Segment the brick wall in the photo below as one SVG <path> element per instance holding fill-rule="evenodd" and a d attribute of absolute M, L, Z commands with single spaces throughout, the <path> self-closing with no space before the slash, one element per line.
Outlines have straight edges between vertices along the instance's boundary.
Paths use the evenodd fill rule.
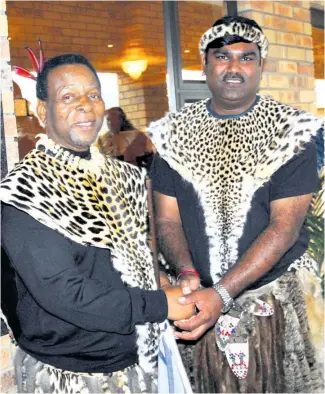
<path fill-rule="evenodd" d="M 36 48 L 36 40 L 39 36 L 43 40 L 47 58 L 65 52 L 78 52 L 88 57 L 99 72 L 118 72 L 119 80 L 121 105 L 136 127 L 143 128 L 152 120 L 159 118 L 168 110 L 168 104 L 165 80 L 166 74 L 166 61 L 162 3 L 158 1 L 122 1 L 97 2 L 49 1 L 36 2 L 30 1 L 11 1 L 7 3 L 12 64 L 30 68 L 29 60 L 23 48 L 27 44 Z M 272 95 L 277 99 L 305 109 L 314 111 L 315 107 L 312 28 L 310 22 L 309 1 L 252 1 L 238 1 L 238 8 L 240 13 L 257 20 L 264 29 L 271 43 L 270 50 L 261 87 L 261 92 Z M 219 1 L 213 5 L 196 2 L 182 2 L 178 2 L 179 8 L 182 60 L 184 69 L 200 69 L 200 60 L 198 54 L 198 41 L 203 31 L 226 11 Z M 136 82 L 121 71 L 121 61 L 125 49 L 133 43 L 143 48 L 149 61 L 148 69 Z M 107 48 L 108 43 L 114 44 L 114 48 Z M 184 53 L 185 48 L 191 52 Z"/>
<path fill-rule="evenodd" d="M 129 47 L 133 45 L 140 48 L 145 52 L 145 56 L 148 60 L 148 68 L 138 80 L 134 81 L 125 74 L 119 74 L 120 96 L 120 105 L 126 112 L 137 128 L 144 129 L 148 123 L 163 116 L 168 109 L 168 103 L 166 83 L 166 59 L 164 35 L 163 10 L 161 2 L 140 2 L 136 1 L 129 5 L 129 13 L 132 23 L 126 24 L 124 30 L 126 39 L 123 44 L 125 48 Z"/>
<path fill-rule="evenodd" d="M 36 48 L 36 38 L 42 38 L 47 58 L 63 53 L 73 52 L 80 53 L 88 57 L 94 64 L 98 71 L 105 71 L 109 68 L 113 71 L 118 68 L 115 53 L 120 50 L 121 40 L 121 29 L 127 16 L 127 8 L 128 2 L 76 2 L 44 1 L 40 2 L 26 1 L 11 1 L 7 3 L 12 63 L 30 69 L 31 65 L 24 49 L 25 44 Z M 115 44 L 113 49 L 106 48 L 109 42 Z"/>
<path fill-rule="evenodd" d="M 38 2 L 28 1 L 11 1 L 7 3 L 11 54 L 11 63 L 30 69 L 31 65 L 24 49 L 26 45 L 36 48 L 36 38 L 41 37 L 45 53 L 47 58 L 63 53 L 73 52 L 85 55 L 94 65 L 98 72 L 110 72 L 117 73 L 119 77 L 120 93 L 120 104 L 136 127 L 143 128 L 152 120 L 161 117 L 168 109 L 168 104 L 166 88 L 166 61 L 162 3 L 154 1 L 150 2 L 106 1 L 99 2 L 47 1 Z M 121 63 L 125 49 L 132 45 L 136 45 L 143 48 L 149 61 L 148 70 L 136 81 L 132 80 L 121 69 Z M 114 48 L 106 48 L 109 43 L 113 44 Z"/>
<path fill-rule="evenodd" d="M 6 5 L 5 0 L 0 0 L 0 49 L 1 57 L 0 61 L 1 65 L 1 98 L 3 109 L 5 136 L 8 169 L 10 170 L 19 159 L 18 154 L 17 134 L 16 119 L 14 113 L 13 91 L 11 74 L 10 63 L 10 57 L 8 35 L 8 24 L 6 12 Z"/>
<path fill-rule="evenodd" d="M 7 4 L 12 63 L 30 69 L 29 60 L 23 48 L 28 45 L 36 49 L 36 40 L 39 36 L 42 39 L 46 57 L 51 57 L 60 53 L 77 52 L 89 58 L 99 72 L 115 72 L 119 75 L 120 104 L 136 127 L 143 129 L 152 121 L 163 116 L 168 109 L 166 78 L 167 73 L 162 2 L 158 1 L 118 1 L 100 2 L 44 1 L 40 2 L 26 1 L 11 1 Z M 181 39 L 182 49 L 189 48 L 191 52 L 183 58 L 183 68 L 192 69 L 200 69 L 200 60 L 198 54 L 198 43 L 201 33 L 225 12 L 222 6 L 192 2 L 179 2 L 180 11 Z M 149 62 L 148 68 L 138 80 L 134 81 L 121 71 L 121 63 L 125 51 L 130 45 L 135 45 L 143 49 Z M 107 48 L 108 43 L 114 44 L 113 48 Z"/>
<path fill-rule="evenodd" d="M 289 104 L 295 107 L 308 110 L 316 114 L 315 97 L 314 58 L 313 51 L 312 28 L 310 18 L 309 1 L 295 1 L 252 1 L 238 2 L 238 8 L 240 14 L 256 20 L 263 29 L 265 34 L 269 40 L 270 44 L 269 54 L 266 62 L 264 74 L 261 85 L 261 93 L 270 95 L 278 100 Z"/>

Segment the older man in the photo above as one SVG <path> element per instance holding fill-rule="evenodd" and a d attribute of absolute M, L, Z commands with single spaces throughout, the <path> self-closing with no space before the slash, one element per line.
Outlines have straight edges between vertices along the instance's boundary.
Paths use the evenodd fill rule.
<path fill-rule="evenodd" d="M 303 223 L 313 193 L 318 187 L 315 146 L 310 141 L 322 124 L 320 119 L 257 93 L 267 52 L 267 39 L 255 21 L 242 17 L 224 17 L 216 22 L 201 38 L 200 47 L 203 68 L 212 97 L 185 107 L 179 112 L 170 114 L 150 126 L 151 137 L 160 155 L 154 162 L 152 176 L 161 249 L 168 263 L 173 266 L 183 289 L 182 303 L 195 303 L 200 313 L 191 319 L 174 323 L 180 330 L 177 335 L 183 341 L 197 341 L 193 359 L 189 361 L 189 372 L 193 369 L 197 392 L 313 392 L 322 386 L 319 365 L 316 360 L 314 347 L 310 340 L 300 268 L 305 268 L 303 275 L 307 287 L 311 282 L 314 265 L 307 253 L 308 235 Z"/>
<path fill-rule="evenodd" d="M 178 304 L 176 295 L 172 289 L 157 290 L 150 250 L 146 242 L 146 196 L 143 172 L 134 167 L 103 156 L 96 149 L 88 148 L 95 140 L 103 122 L 104 108 L 98 76 L 92 65 L 83 56 L 66 54 L 47 60 L 37 79 L 38 115 L 45 125 L 46 133 L 42 135 L 35 149 L 25 157 L 1 184 L 2 216 L 2 307 L 19 346 L 15 362 L 18 392 L 70 393 L 133 392 L 156 392 L 156 379 L 158 324 L 166 318 L 178 319 L 186 316 L 186 309 Z"/>

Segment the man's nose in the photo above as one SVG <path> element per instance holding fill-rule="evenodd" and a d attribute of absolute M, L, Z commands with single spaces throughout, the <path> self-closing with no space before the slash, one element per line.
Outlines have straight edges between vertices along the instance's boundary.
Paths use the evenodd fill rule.
<path fill-rule="evenodd" d="M 88 96 L 82 96 L 79 101 L 78 105 L 77 110 L 83 112 L 87 112 L 91 110 L 92 110 L 92 102 Z"/>
<path fill-rule="evenodd" d="M 230 58 L 228 65 L 228 69 L 229 71 L 234 73 L 238 71 L 240 68 L 240 59 L 233 57 L 234 58 Z"/>

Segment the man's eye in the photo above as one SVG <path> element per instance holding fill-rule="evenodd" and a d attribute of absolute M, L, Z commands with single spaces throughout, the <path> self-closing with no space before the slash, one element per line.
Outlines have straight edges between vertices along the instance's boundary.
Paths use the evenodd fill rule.
<path fill-rule="evenodd" d="M 92 100 L 96 100 L 101 98 L 101 95 L 97 93 L 93 93 L 95 94 L 91 94 L 90 97 Z"/>
<path fill-rule="evenodd" d="M 72 95 L 68 94 L 67 94 L 63 96 L 63 101 L 67 102 L 71 102 L 74 98 Z"/>
<path fill-rule="evenodd" d="M 245 61 L 251 61 L 254 59 L 251 57 L 243 57 L 242 60 L 243 61 L 247 62 Z"/>
<path fill-rule="evenodd" d="M 229 58 L 225 55 L 216 55 L 216 58 L 221 60 L 225 60 Z"/>

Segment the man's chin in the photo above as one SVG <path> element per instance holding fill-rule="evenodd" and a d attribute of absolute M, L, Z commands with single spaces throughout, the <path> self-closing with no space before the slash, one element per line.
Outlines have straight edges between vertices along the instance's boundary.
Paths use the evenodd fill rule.
<path fill-rule="evenodd" d="M 82 136 L 76 135 L 71 135 L 71 140 L 76 148 L 83 148 L 87 149 L 88 148 L 96 141 L 98 132 L 94 132 L 93 134 L 85 136 L 83 134 Z"/>
<path fill-rule="evenodd" d="M 229 102 L 237 102 L 245 100 L 245 93 L 244 95 L 242 91 L 235 90 L 231 90 L 231 91 L 224 92 L 223 97 L 224 101 Z"/>

